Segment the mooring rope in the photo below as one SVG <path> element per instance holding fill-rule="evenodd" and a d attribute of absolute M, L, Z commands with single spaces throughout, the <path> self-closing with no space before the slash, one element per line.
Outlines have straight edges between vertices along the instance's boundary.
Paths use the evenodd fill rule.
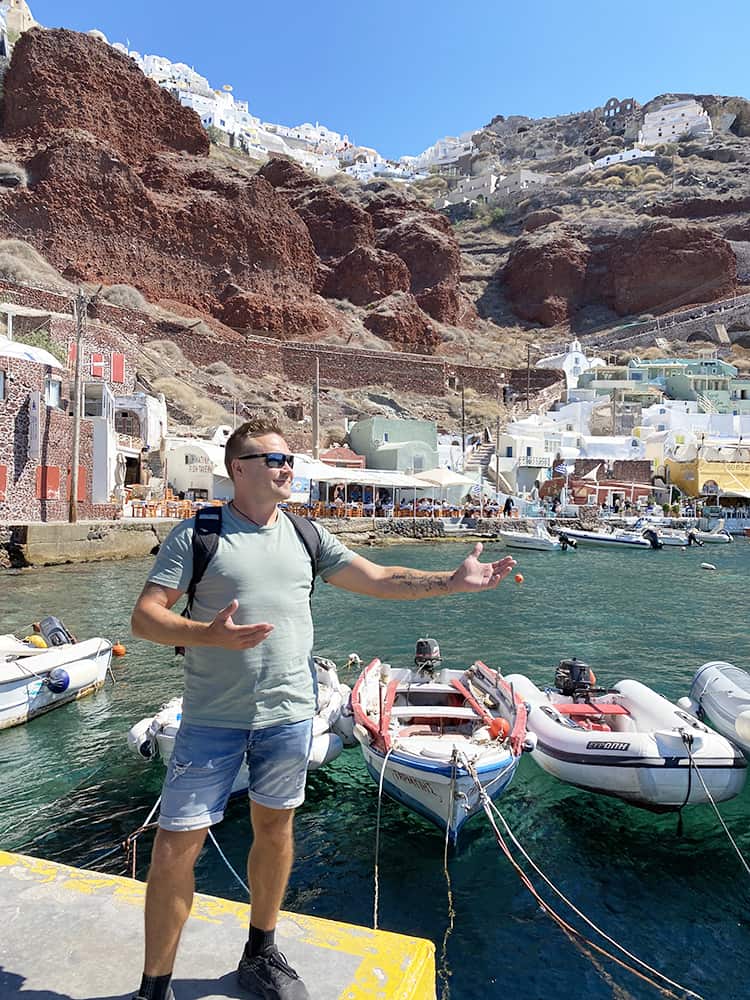
<path fill-rule="evenodd" d="M 447 959 L 447 950 L 448 940 L 452 933 L 455 921 L 455 912 L 451 880 L 448 865 L 448 853 L 451 821 L 455 802 L 455 795 L 458 760 L 455 746 L 451 759 L 451 774 L 448 817 L 445 834 L 443 861 L 443 872 L 446 880 L 447 898 L 447 923 L 442 942 L 437 977 L 441 984 L 440 1000 L 449 1000 L 450 994 L 450 978 L 452 974 Z"/>
<path fill-rule="evenodd" d="M 248 886 L 238 874 L 231 864 L 218 843 L 210 827 L 208 830 L 208 835 L 214 846 L 222 859 L 233 876 L 246 892 L 249 898 L 250 891 Z"/>
<path fill-rule="evenodd" d="M 721 825 L 746 872 L 750 875 L 750 868 L 740 849 L 731 834 L 703 778 L 701 771 L 696 762 L 685 734 L 683 732 L 683 741 L 686 747 L 690 763 L 690 768 L 694 768 L 706 795 Z"/>
<path fill-rule="evenodd" d="M 387 763 L 390 756 L 396 748 L 394 743 L 387 751 L 384 758 L 381 770 L 378 791 L 378 801 L 376 823 L 375 856 L 374 859 L 374 893 L 373 916 L 373 929 L 378 930 L 379 885 L 379 860 L 380 830 L 381 810 L 384 778 Z"/>
<path fill-rule="evenodd" d="M 535 871 L 556 894 L 592 929 L 629 958 L 664 982 L 682 991 L 682 995 L 702 1000 L 701 995 L 673 981 L 635 956 L 600 929 L 575 906 L 547 877 L 529 857 L 513 834 L 504 818 L 482 787 L 475 769 L 468 761 L 464 760 L 464 764 L 475 783 L 485 812 L 488 818 L 498 844 L 523 884 L 546 914 L 571 938 L 586 945 L 657 989 L 664 996 L 680 1000 L 679 996 L 667 987 L 657 982 L 644 972 L 634 967 L 589 939 L 579 930 L 567 922 L 547 901 L 542 898 L 526 873 L 514 858 L 493 817 L 493 811 L 497 814 L 513 842 Z"/>

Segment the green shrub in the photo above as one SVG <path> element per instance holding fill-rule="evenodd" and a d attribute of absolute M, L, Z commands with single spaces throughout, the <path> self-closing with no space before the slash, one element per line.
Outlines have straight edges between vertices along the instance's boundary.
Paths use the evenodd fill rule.
<path fill-rule="evenodd" d="M 49 332 L 45 329 L 38 329 L 29 334 L 22 334 L 23 338 L 21 342 L 29 346 L 40 348 L 53 355 L 59 361 L 64 364 L 66 363 L 66 353 L 62 346 L 51 340 Z"/>

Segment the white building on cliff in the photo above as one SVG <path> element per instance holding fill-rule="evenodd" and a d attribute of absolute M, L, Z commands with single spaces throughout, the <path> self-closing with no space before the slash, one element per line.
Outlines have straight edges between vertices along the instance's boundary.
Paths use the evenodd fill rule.
<path fill-rule="evenodd" d="M 638 141 L 641 146 L 658 145 L 684 136 L 699 137 L 710 137 L 713 133 L 712 123 L 708 114 L 699 102 L 692 98 L 664 105 L 656 111 L 645 113 L 643 126 L 639 132 Z"/>

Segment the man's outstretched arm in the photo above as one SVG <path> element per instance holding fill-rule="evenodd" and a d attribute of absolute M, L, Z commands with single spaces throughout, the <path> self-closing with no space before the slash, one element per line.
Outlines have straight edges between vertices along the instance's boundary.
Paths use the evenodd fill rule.
<path fill-rule="evenodd" d="M 475 592 L 493 589 L 510 573 L 516 564 L 512 557 L 508 556 L 493 562 L 482 563 L 479 559 L 483 546 L 478 542 L 472 552 L 455 571 L 425 571 L 404 567 L 380 566 L 358 555 L 350 563 L 328 578 L 328 582 L 336 586 L 359 594 L 385 599 L 409 600 Z"/>

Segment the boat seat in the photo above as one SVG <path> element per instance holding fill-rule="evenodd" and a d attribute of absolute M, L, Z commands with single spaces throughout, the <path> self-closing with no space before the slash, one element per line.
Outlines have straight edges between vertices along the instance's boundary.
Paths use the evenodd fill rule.
<path fill-rule="evenodd" d="M 419 717 L 420 719 L 439 718 L 468 719 L 481 720 L 473 709 L 465 707 L 422 705 L 399 705 L 393 707 L 391 711 L 391 717 Z"/>
<path fill-rule="evenodd" d="M 587 717 L 609 715 L 630 715 L 629 711 L 622 705 L 606 703 L 593 704 L 583 703 L 560 703 L 553 705 L 560 714 L 572 717 Z"/>

